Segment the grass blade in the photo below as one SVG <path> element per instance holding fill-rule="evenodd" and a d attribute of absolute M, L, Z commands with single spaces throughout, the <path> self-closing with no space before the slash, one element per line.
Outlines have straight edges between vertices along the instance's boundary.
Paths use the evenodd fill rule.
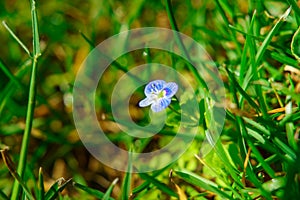
<path fill-rule="evenodd" d="M 120 179 L 116 178 L 111 184 L 107 190 L 102 198 L 102 200 L 109 200 L 110 198 L 111 193 L 114 187 L 118 181 Z"/>
<path fill-rule="evenodd" d="M 39 192 L 39 196 L 38 194 L 39 200 L 44 200 L 45 195 L 44 186 L 44 182 L 42 169 L 40 166 L 39 173 L 38 186 Z"/>
<path fill-rule="evenodd" d="M 289 7 L 286 11 L 280 18 L 273 27 L 266 37 L 258 50 L 256 57 L 256 65 L 257 67 L 260 63 L 268 46 L 271 41 L 271 40 L 276 33 L 277 33 L 281 26 L 284 21 L 285 21 L 291 10 L 291 7 Z"/>
<path fill-rule="evenodd" d="M 199 176 L 191 172 L 184 170 L 180 171 L 174 171 L 176 172 L 174 173 L 187 182 L 191 184 L 202 188 L 206 190 L 214 193 L 219 195 L 223 198 L 228 199 L 232 199 L 232 197 L 230 196 L 220 188 L 213 182 L 209 180 Z"/>
<path fill-rule="evenodd" d="M 58 197 L 59 192 L 63 191 L 64 188 L 69 184 L 70 184 L 72 179 L 68 179 L 66 182 L 64 178 L 61 178 L 57 180 L 50 188 L 47 192 L 46 191 L 45 198 L 43 199 L 48 200 L 53 200 Z"/>
<path fill-rule="evenodd" d="M 141 178 L 152 183 L 152 184 L 163 192 L 171 196 L 178 198 L 178 195 L 171 189 L 165 184 L 159 181 L 152 176 L 149 175 L 145 173 L 141 173 L 139 174 Z"/>
<path fill-rule="evenodd" d="M 122 189 L 122 193 L 121 198 L 122 200 L 126 200 L 130 198 L 131 192 L 131 183 L 132 167 L 132 159 L 131 148 L 128 152 L 129 156 L 128 154 L 128 161 L 127 172 L 126 172 L 123 180 Z"/>
<path fill-rule="evenodd" d="M 76 188 L 86 192 L 87 193 L 92 195 L 98 199 L 102 199 L 103 198 L 105 194 L 102 192 L 91 188 L 75 182 L 73 182 L 73 186 L 76 187 Z M 109 200 L 113 200 L 113 198 L 109 197 Z"/>

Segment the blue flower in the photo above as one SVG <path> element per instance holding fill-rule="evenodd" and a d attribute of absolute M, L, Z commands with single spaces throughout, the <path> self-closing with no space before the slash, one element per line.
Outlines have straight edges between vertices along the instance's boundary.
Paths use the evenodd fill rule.
<path fill-rule="evenodd" d="M 173 82 L 169 82 L 167 83 L 163 80 L 155 80 L 148 83 L 145 88 L 144 91 L 146 98 L 140 101 L 139 104 L 140 107 L 145 107 L 151 105 L 151 109 L 155 112 L 159 112 L 168 107 L 171 102 L 172 95 L 173 96 L 174 96 L 178 89 L 178 85 L 177 84 Z"/>

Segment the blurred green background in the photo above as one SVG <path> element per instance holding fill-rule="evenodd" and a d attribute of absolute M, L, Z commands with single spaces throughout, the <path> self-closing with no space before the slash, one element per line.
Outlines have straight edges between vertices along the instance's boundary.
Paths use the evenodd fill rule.
<path fill-rule="evenodd" d="M 72 117 L 72 88 L 78 68 L 95 45 L 119 32 L 142 27 L 158 27 L 171 28 L 164 1 L 146 1 L 142 0 L 122 1 L 107 0 L 69 1 L 36 1 L 42 54 L 38 64 L 37 87 L 37 100 L 29 149 L 26 176 L 28 188 L 34 187 L 39 167 L 43 168 L 46 191 L 59 177 L 69 178 L 98 190 L 105 192 L 113 180 L 117 177 L 123 180 L 124 174 L 104 166 L 86 151 L 77 134 Z M 230 89 L 230 79 L 223 67 L 227 66 L 239 80 L 242 59 L 246 58 L 247 67 L 251 65 L 251 51 L 243 52 L 253 12 L 256 10 L 256 16 L 252 34 L 255 54 L 280 17 L 288 8 L 291 1 L 270 0 L 260 1 L 245 1 L 173 0 L 172 4 L 175 18 L 180 31 L 188 35 L 204 46 L 220 69 L 228 94 L 228 109 L 233 116 L 228 116 L 223 132 L 222 143 L 233 161 L 240 160 L 235 166 L 239 173 L 243 172 L 243 159 L 236 155 L 235 150 L 240 151 L 240 133 L 236 125 L 235 116 L 247 116 L 273 133 L 277 132 L 269 128 L 284 118 L 284 110 L 271 112 L 268 121 L 256 118 L 256 111 L 247 103 L 240 109 L 231 104 L 234 100 L 234 95 L 241 93 Z M 259 80 L 252 82 L 246 91 L 256 103 L 255 84 L 262 88 L 268 111 L 284 107 L 288 101 L 292 102 L 294 109 L 293 114 L 298 113 L 292 120 L 292 131 L 295 135 L 295 141 L 299 139 L 299 99 L 300 83 L 299 63 L 291 51 L 291 40 L 299 25 L 299 18 L 294 9 L 273 37 L 262 59 L 263 65 L 259 65 Z M 31 66 L 30 58 L 4 27 L 0 25 L 0 62 L 19 80 L 17 85 L 4 73 L 0 72 L 0 147 L 8 146 L 13 159 L 17 164 L 25 122 Z M 0 2 L 0 20 L 5 22 L 30 50 L 32 50 L 32 37 L 30 7 L 29 1 L 4 0 Z M 299 150 L 293 148 L 297 162 L 285 166 L 272 150 L 266 149 L 255 138 L 250 140 L 256 145 L 264 159 L 274 156 L 269 163 L 278 176 L 287 174 L 289 169 L 299 167 Z M 179 169 L 187 169 L 218 183 L 218 178 L 205 174 L 209 167 L 205 168 L 193 155 L 191 150 L 177 164 Z M 4 163 L 0 159 L 0 190 L 9 195 L 14 181 Z M 71 197 L 75 199 L 93 199 L 87 193 L 68 187 L 63 193 L 64 198 Z M 188 196 L 197 196 L 196 192 L 203 192 L 203 198 L 214 199 L 214 194 L 205 192 L 195 186 L 182 186 Z M 140 198 L 165 199 L 174 198 L 154 187 L 151 195 L 144 191 Z M 168 179 L 169 168 L 158 178 L 176 192 L 176 188 Z M 285 128 L 278 129 L 278 135 L 284 144 L 290 145 L 286 137 Z M 112 197 L 117 197 L 122 192 L 121 180 L 113 189 Z M 133 188 L 141 184 L 143 180 L 137 175 L 133 175 L 131 184 Z M 118 79 L 117 72 L 107 73 L 107 83 Z M 299 169 L 294 178 L 297 185 L 291 187 L 293 191 L 299 189 Z M 139 62 L 146 62 L 142 51 L 135 54 Z M 250 160 L 253 165 L 258 165 L 255 154 Z M 155 58 L 168 63 L 162 55 Z M 267 174 L 262 183 L 270 180 Z M 298 48 L 299 40 L 295 40 L 295 48 Z M 287 66 L 292 66 L 293 70 L 285 70 Z M 108 120 L 107 127 L 113 127 Z M 199 148 L 196 143 L 193 149 Z M 160 141 L 153 141 L 154 145 Z M 249 187 L 255 187 L 249 183 Z M 132 61 L 131 65 L 137 64 Z"/>

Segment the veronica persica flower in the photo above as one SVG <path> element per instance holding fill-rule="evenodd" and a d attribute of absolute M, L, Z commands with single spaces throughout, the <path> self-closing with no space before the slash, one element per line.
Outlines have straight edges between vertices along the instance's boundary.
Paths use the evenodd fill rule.
<path fill-rule="evenodd" d="M 178 85 L 176 83 L 172 82 L 168 82 L 168 83 L 163 80 L 155 80 L 148 83 L 145 88 L 144 91 L 146 98 L 140 101 L 139 104 L 140 107 L 145 107 L 151 105 L 151 109 L 155 112 L 159 112 L 168 107 L 171 102 L 172 95 L 173 96 L 174 96 L 178 89 Z"/>

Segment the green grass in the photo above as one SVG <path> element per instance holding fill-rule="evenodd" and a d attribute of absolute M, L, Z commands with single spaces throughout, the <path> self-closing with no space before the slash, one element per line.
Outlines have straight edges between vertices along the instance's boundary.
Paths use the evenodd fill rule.
<path fill-rule="evenodd" d="M 0 162 L 0 199 L 187 199 L 300 199 L 300 150 L 299 146 L 300 120 L 300 30 L 300 4 L 294 0 L 229 1 L 225 0 L 181 1 L 177 0 L 153 1 L 99 1 L 93 0 L 83 1 L 28 1 L 15 3 L 5 0 L 0 3 L 1 36 L 0 43 L 0 75 L 0 147 L 2 155 Z M 96 106 L 99 119 L 104 116 L 103 125 L 107 130 L 108 138 L 121 147 L 142 152 L 164 147 L 176 133 L 180 119 L 176 110 L 189 101 L 188 97 L 182 103 L 172 103 L 172 108 L 167 108 L 168 118 L 165 126 L 156 137 L 136 140 L 117 129 L 110 108 L 110 95 L 114 85 L 122 75 L 140 64 L 155 62 L 171 66 L 193 82 L 200 110 L 199 131 L 189 149 L 175 162 L 162 169 L 147 173 L 131 173 L 134 163 L 129 159 L 126 173 L 112 169 L 98 161 L 86 150 L 77 134 L 72 115 L 72 89 L 78 69 L 91 50 L 102 41 L 122 31 L 141 27 L 162 27 L 181 32 L 191 37 L 203 46 L 213 59 L 223 80 L 226 92 L 226 118 L 222 133 L 209 153 L 203 157 L 200 150 L 205 134 L 210 135 L 208 128 L 219 123 L 214 121 L 215 113 L 209 109 L 210 97 L 206 93 L 207 85 L 203 78 L 191 64 L 176 56 L 167 52 L 151 49 L 139 50 L 125 55 L 117 59 L 106 72 L 106 78 L 101 78 L 100 83 L 108 86 L 102 91 L 97 91 Z M 130 111 L 138 124 L 145 125 L 149 122 L 147 109 L 140 109 L 136 103 L 144 97 L 143 88 L 139 88 L 132 97 Z M 176 42 L 181 52 L 188 58 L 194 57 L 184 45 L 179 35 L 175 35 Z M 181 133 L 179 137 L 186 138 L 190 137 L 189 133 Z M 135 80 L 140 81 L 139 77 L 131 75 Z"/>

